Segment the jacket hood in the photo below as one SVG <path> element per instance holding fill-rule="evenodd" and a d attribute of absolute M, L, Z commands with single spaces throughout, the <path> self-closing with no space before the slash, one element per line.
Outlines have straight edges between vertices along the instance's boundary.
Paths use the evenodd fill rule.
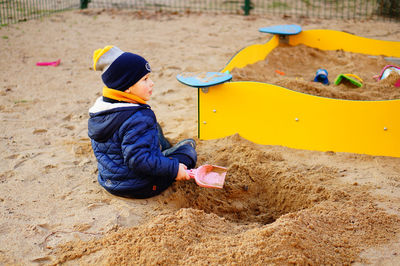
<path fill-rule="evenodd" d="M 106 142 L 122 124 L 129 117 L 141 109 L 149 108 L 149 106 L 147 105 L 128 103 L 109 103 L 103 101 L 102 97 L 99 97 L 96 101 L 94 105 L 89 109 L 88 132 L 88 136 L 92 139 L 98 142 Z"/>

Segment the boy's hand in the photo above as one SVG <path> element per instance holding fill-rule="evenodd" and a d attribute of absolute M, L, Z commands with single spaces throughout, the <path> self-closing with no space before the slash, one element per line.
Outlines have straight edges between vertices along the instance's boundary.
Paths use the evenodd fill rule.
<path fill-rule="evenodd" d="M 176 177 L 176 180 L 190 180 L 190 178 L 186 170 L 187 169 L 186 165 L 185 165 L 181 163 L 179 165 L 179 169 L 178 173 Z"/>

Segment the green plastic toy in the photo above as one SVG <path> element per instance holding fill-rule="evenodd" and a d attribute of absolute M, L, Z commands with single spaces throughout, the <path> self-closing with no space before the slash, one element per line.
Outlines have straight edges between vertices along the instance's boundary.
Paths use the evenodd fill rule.
<path fill-rule="evenodd" d="M 345 80 L 349 81 L 352 84 L 358 87 L 362 87 L 362 84 L 363 80 L 359 77 L 357 75 L 351 74 L 339 74 L 335 80 L 335 85 L 338 85 Z"/>

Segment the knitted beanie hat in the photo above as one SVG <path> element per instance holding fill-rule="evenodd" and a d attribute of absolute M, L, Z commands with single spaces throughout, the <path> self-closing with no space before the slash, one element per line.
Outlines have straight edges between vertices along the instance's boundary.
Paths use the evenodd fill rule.
<path fill-rule="evenodd" d="M 132 86 L 144 76 L 151 71 L 149 63 L 142 57 L 136 54 L 124 52 L 115 46 L 107 46 L 102 49 L 98 49 L 93 53 L 94 70 L 103 71 L 102 75 L 102 79 L 104 83 L 108 88 L 121 91 L 124 91 Z"/>

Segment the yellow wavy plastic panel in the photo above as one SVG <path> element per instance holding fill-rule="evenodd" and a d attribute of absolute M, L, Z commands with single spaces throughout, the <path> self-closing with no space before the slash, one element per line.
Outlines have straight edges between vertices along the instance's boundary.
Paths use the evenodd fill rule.
<path fill-rule="evenodd" d="M 270 84 L 254 82 L 229 82 L 209 88 L 208 92 L 199 91 L 199 138 L 204 139 L 215 139 L 238 133 L 243 137 L 256 143 L 268 145 L 280 145 L 293 148 L 324 151 L 347 152 L 376 155 L 400 157 L 400 100 L 376 101 L 356 101 L 332 99 L 305 94 Z"/>
<path fill-rule="evenodd" d="M 221 72 L 230 71 L 234 68 L 242 68 L 249 64 L 252 64 L 265 59 L 268 54 L 275 48 L 279 45 L 279 36 L 275 35 L 265 44 L 257 44 L 249 46 L 243 49 L 237 53 L 225 67 Z"/>
<path fill-rule="evenodd" d="M 362 37 L 339 31 L 329 30 L 308 30 L 289 37 L 289 45 L 295 45 L 302 44 L 322 50 L 335 50 L 340 49 L 349 52 L 373 55 L 380 55 L 396 57 L 400 57 L 400 42 L 377 40 Z"/>
<path fill-rule="evenodd" d="M 400 157 L 400 100 L 374 101 L 356 101 L 333 99 L 304 94 L 271 84 L 250 82 L 231 82 L 211 87 L 204 91 L 199 89 L 199 139 L 215 139 L 238 133 L 243 137 L 256 143 L 270 145 L 280 145 L 294 148 L 324 151 L 347 152 L 376 155 Z M 400 42 L 384 41 L 365 38 L 342 32 L 330 30 L 308 30 L 296 35 L 289 36 L 289 45 L 295 45 L 302 44 L 323 50 L 334 50 L 341 49 L 349 52 L 396 57 L 400 57 Z M 279 45 L 279 35 L 275 35 L 267 43 L 252 45 L 243 49 L 236 54 L 221 72 L 230 71 L 234 68 L 241 68 L 265 59 L 272 50 Z"/>

